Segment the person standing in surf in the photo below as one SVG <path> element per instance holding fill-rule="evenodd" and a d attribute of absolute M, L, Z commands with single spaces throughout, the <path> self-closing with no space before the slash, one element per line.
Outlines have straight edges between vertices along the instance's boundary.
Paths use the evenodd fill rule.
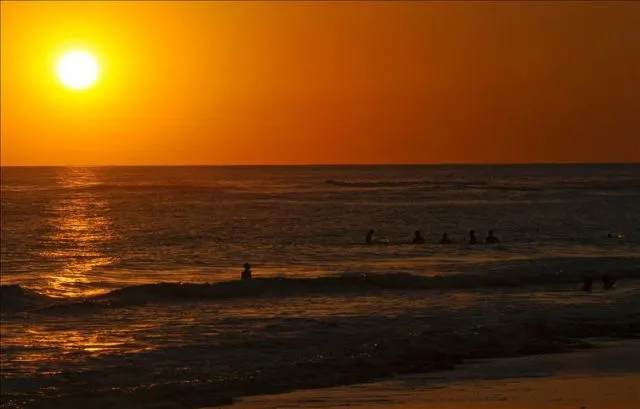
<path fill-rule="evenodd" d="M 367 234 L 365 240 L 365 244 L 372 244 L 373 242 L 373 236 L 375 232 L 372 228 Z"/>
<path fill-rule="evenodd" d="M 477 244 L 477 240 L 475 234 L 475 230 L 470 230 L 469 233 L 469 243 L 470 245 L 474 245 Z"/>
<path fill-rule="evenodd" d="M 252 273 L 251 266 L 248 262 L 244 264 L 244 269 L 241 274 L 241 279 L 244 280 L 251 280 L 252 278 Z"/>
<path fill-rule="evenodd" d="M 489 230 L 488 235 L 485 240 L 485 243 L 488 244 L 494 244 L 499 243 L 499 239 L 495 236 L 493 230 Z"/>
<path fill-rule="evenodd" d="M 439 244 L 444 245 L 454 244 L 453 243 L 451 239 L 450 240 L 447 233 L 443 233 L 442 237 L 439 243 Z"/>
<path fill-rule="evenodd" d="M 414 232 L 414 236 L 412 240 L 412 244 L 424 244 L 425 242 L 424 238 L 421 235 L 421 234 L 420 230 L 417 230 Z"/>

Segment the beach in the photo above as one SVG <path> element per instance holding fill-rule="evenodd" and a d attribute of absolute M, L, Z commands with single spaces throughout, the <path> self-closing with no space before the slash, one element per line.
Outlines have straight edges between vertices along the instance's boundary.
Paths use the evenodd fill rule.
<path fill-rule="evenodd" d="M 464 365 L 452 371 L 404 377 L 392 380 L 343 387 L 298 391 L 285 394 L 248 397 L 238 400 L 233 407 L 239 409 L 305 408 L 310 409 L 349 407 L 363 409 L 394 408 L 399 409 L 458 409 L 471 408 L 494 409 L 633 409 L 640 406 L 640 341 L 595 342 L 600 347 L 566 354 L 553 354 L 480 361 Z"/>

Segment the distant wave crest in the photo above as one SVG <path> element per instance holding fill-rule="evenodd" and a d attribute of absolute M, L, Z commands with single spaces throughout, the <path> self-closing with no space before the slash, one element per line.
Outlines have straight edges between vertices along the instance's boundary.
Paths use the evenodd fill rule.
<path fill-rule="evenodd" d="M 14 192 L 18 193 L 23 192 L 75 192 L 79 193 L 88 192 L 131 192 L 135 193 L 158 192 L 217 192 L 237 190 L 243 190 L 242 186 L 224 185 L 200 185 L 178 184 L 156 184 L 151 183 L 147 184 L 102 184 L 84 185 L 65 187 L 60 186 L 54 187 L 48 186 L 44 187 L 22 186 L 3 186 L 3 192 Z"/>
<path fill-rule="evenodd" d="M 344 187 L 369 188 L 401 187 L 406 186 L 420 186 L 420 185 L 437 187 L 440 186 L 432 181 L 361 181 L 353 182 L 349 181 L 331 180 L 326 180 L 325 183 L 327 184 Z"/>
<path fill-rule="evenodd" d="M 498 183 L 492 184 L 485 181 L 472 181 L 446 182 L 440 183 L 432 180 L 390 181 L 360 181 L 326 180 L 324 183 L 335 186 L 349 188 L 366 188 L 370 189 L 381 188 L 395 188 L 411 186 L 417 186 L 432 189 L 470 189 L 503 191 L 526 192 L 532 192 L 550 190 L 565 190 L 604 191 L 625 191 L 640 192 L 640 181 L 636 178 L 627 180 L 620 180 L 613 182 L 604 181 L 596 182 L 555 182 L 541 183 L 540 181 L 528 183 L 506 183 L 502 184 Z"/>

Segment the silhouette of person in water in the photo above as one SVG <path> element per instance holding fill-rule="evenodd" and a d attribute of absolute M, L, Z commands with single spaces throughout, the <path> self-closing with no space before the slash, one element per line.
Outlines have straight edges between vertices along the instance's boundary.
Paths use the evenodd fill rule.
<path fill-rule="evenodd" d="M 443 233 L 442 237 L 439 243 L 439 244 L 444 245 L 452 244 L 453 243 L 448 237 L 447 233 Z"/>
<path fill-rule="evenodd" d="M 373 236 L 375 232 L 372 228 L 367 234 L 365 239 L 365 243 L 368 244 L 372 244 L 373 242 Z"/>
<path fill-rule="evenodd" d="M 244 265 L 244 269 L 241 274 L 241 279 L 244 280 L 248 280 L 252 279 L 252 273 L 251 266 L 249 263 L 245 263 Z"/>
<path fill-rule="evenodd" d="M 582 291 L 591 292 L 592 290 L 593 279 L 589 276 L 585 276 L 584 278 L 583 276 L 583 282 Z"/>
<path fill-rule="evenodd" d="M 499 243 L 499 239 L 495 236 L 493 230 L 489 230 L 488 235 L 485 240 L 485 243 L 488 244 L 492 244 Z"/>
<path fill-rule="evenodd" d="M 477 244 L 477 240 L 475 234 L 475 230 L 470 230 L 469 233 L 469 243 L 470 245 L 474 245 Z"/>
<path fill-rule="evenodd" d="M 606 274 L 602 276 L 603 288 L 605 290 L 611 290 L 615 282 L 615 280 L 610 274 Z"/>
<path fill-rule="evenodd" d="M 424 244 L 425 242 L 424 238 L 421 236 L 421 232 L 418 230 L 417 229 L 414 233 L 414 236 L 412 240 L 412 244 Z"/>

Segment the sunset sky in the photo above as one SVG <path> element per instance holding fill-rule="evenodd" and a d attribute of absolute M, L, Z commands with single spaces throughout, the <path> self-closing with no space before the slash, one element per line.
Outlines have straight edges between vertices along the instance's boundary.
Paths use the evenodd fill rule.
<path fill-rule="evenodd" d="M 640 162 L 640 2 L 281 2 L 34 2 L 1 1 L 1 165 L 268 164 L 601 162 Z M 65 86 L 56 75 L 56 64 L 65 53 L 79 49 L 94 56 L 100 68 L 96 84 L 77 91 Z"/>

